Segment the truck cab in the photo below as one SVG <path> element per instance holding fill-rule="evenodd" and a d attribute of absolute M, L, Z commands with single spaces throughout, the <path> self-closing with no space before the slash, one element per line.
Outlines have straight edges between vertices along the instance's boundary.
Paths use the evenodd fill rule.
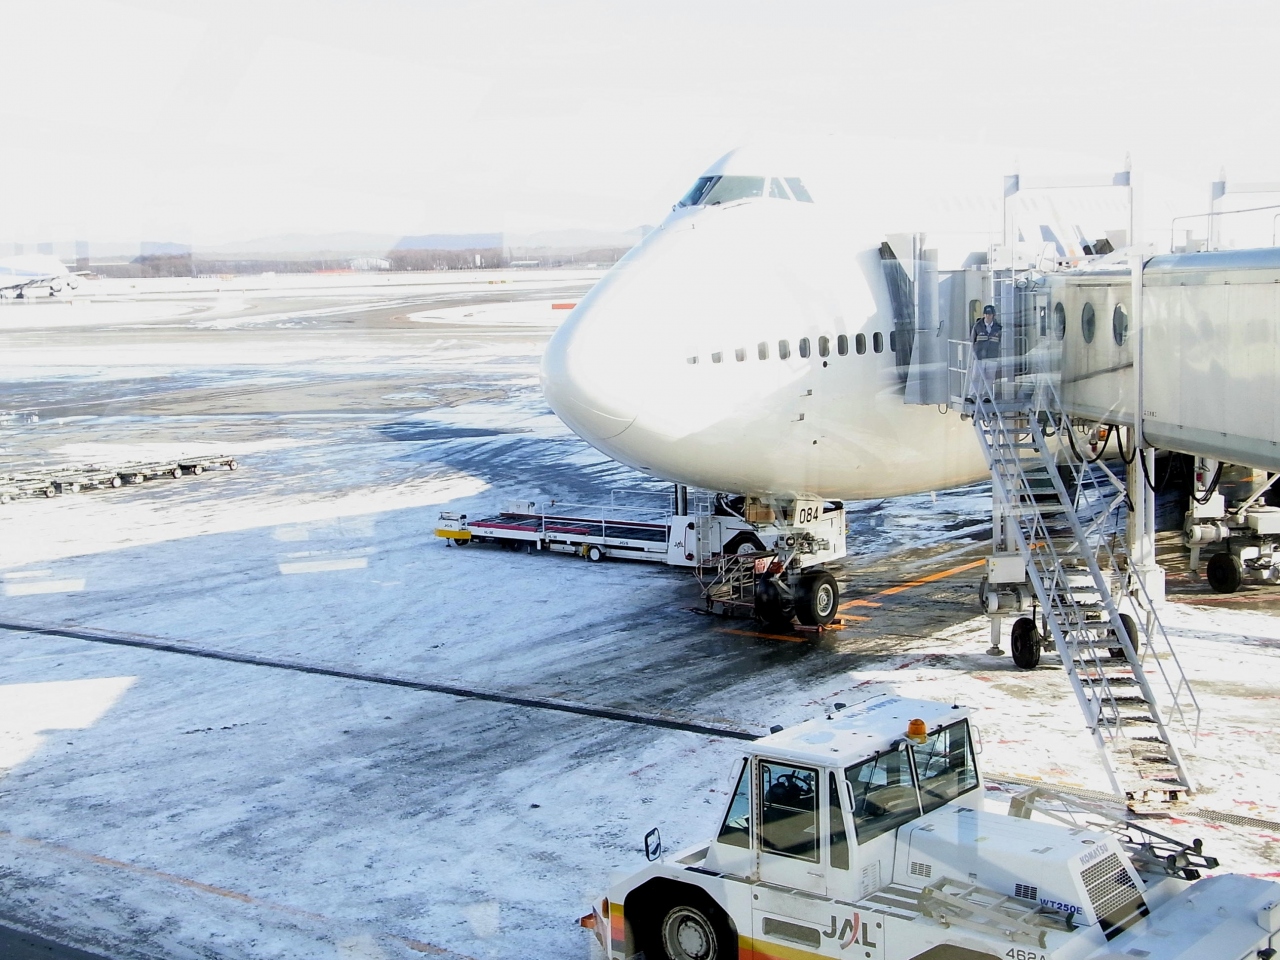
<path fill-rule="evenodd" d="M 879 696 L 758 740 L 738 765 L 735 788 L 709 842 L 655 862 L 613 887 L 582 924 L 594 928 L 610 960 L 725 960 L 800 960 L 827 957 L 891 960 L 1100 960 L 1111 957 L 1262 957 L 1280 923 L 1280 884 L 1230 875 L 1202 880 L 1185 855 L 1166 857 L 1114 834 L 1029 819 L 1030 803 L 1017 815 L 987 811 L 969 710 L 960 706 Z M 1183 953 L 1183 946 L 1213 943 L 1210 953 Z M 1197 891 L 1198 910 L 1175 893 Z M 1229 913 L 1235 941 L 1223 941 Z"/>

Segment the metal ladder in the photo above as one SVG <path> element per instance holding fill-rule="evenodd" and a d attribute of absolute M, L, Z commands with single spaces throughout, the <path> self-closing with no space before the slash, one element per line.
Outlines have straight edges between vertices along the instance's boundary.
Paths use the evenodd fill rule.
<path fill-rule="evenodd" d="M 1194 738 L 1201 717 L 1198 703 L 1140 577 L 1132 576 L 1122 529 L 1128 502 L 1125 484 L 1101 461 L 1093 465 L 1073 460 L 1071 490 L 1063 481 L 1050 437 L 1067 438 L 1073 427 L 1050 383 L 997 385 L 1020 393 L 1012 400 L 978 396 L 972 406 L 975 428 L 992 476 L 993 515 L 1026 561 L 1026 573 L 1115 792 L 1132 803 L 1156 806 L 1183 800 L 1195 787 L 1167 727 L 1175 720 Z M 1164 707 L 1154 693 L 1151 677 L 1158 677 Z M 1141 649 L 1137 656 L 1128 630 Z"/>

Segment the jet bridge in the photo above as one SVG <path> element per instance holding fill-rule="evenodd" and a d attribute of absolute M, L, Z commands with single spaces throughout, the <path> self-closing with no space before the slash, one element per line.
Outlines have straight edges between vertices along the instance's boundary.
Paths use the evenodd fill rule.
<path fill-rule="evenodd" d="M 1198 494 L 1187 519 L 1187 545 L 1227 543 L 1209 562 L 1209 582 L 1219 590 L 1235 590 L 1246 576 L 1280 580 L 1280 513 L 1261 498 L 1280 470 L 1280 248 L 1142 257 L 1130 251 L 1065 259 L 1012 248 L 993 247 L 984 264 L 939 274 L 921 236 L 889 239 L 882 251 L 900 345 L 907 326 L 912 334 L 907 358 L 899 358 L 906 403 L 940 404 L 973 420 L 992 472 L 994 541 L 980 600 L 993 619 L 993 653 L 999 653 L 1001 618 L 1015 617 L 1011 643 L 1015 663 L 1032 668 L 1045 650 L 1059 655 L 1118 794 L 1146 804 L 1180 800 L 1194 788 L 1172 734 L 1179 727 L 1194 735 L 1200 709 L 1157 614 L 1164 578 L 1154 561 L 1154 496 L 1151 489 L 1155 447 L 1199 457 Z M 985 303 L 993 303 L 1004 332 L 995 384 L 974 384 L 969 334 Z M 1214 488 L 1224 462 L 1264 471 L 1270 478 L 1232 514 Z M 1120 461 L 1103 459 L 1111 436 Z"/>

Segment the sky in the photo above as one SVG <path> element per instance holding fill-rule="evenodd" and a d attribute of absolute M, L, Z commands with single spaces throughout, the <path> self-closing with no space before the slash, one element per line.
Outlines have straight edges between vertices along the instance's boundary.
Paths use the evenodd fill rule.
<path fill-rule="evenodd" d="M 1225 169 L 1229 181 L 1280 181 L 1280 95 L 1273 44 L 1280 22 L 1280 4 L 1269 2 L 930 2 L 683 2 L 351 0 L 156 0 L 7 3 L 0 18 L 7 41 L 0 67 L 0 242 L 124 238 L 211 244 L 286 233 L 370 232 L 404 234 L 586 228 L 620 230 L 658 221 L 704 167 L 738 142 L 827 133 L 912 140 L 943 164 L 958 150 L 989 153 L 992 195 L 1012 166 L 1028 175 L 1047 150 L 1081 173 L 1118 170 L 1129 153 L 1136 175 L 1186 184 L 1193 214 L 1207 205 L 1209 185 Z"/>

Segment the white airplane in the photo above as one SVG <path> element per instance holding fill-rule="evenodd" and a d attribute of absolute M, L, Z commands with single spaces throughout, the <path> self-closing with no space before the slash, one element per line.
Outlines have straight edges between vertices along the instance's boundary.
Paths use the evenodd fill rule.
<path fill-rule="evenodd" d="M 755 150 L 738 150 L 714 163 L 660 225 L 596 284 L 553 337 L 543 357 L 542 386 L 551 408 L 582 438 L 620 462 L 674 482 L 774 501 L 802 498 L 862 499 L 944 488 L 978 479 L 987 473 L 970 424 L 932 408 L 906 405 L 891 340 L 894 324 L 891 299 L 878 250 L 886 233 L 808 170 L 761 166 Z"/>
<path fill-rule="evenodd" d="M 71 272 L 56 256 L 42 254 L 0 257 L 0 296 L 8 298 L 26 298 L 32 291 L 42 288 L 48 289 L 48 296 L 55 296 L 64 289 L 74 289 L 78 287 L 80 274 Z"/>

